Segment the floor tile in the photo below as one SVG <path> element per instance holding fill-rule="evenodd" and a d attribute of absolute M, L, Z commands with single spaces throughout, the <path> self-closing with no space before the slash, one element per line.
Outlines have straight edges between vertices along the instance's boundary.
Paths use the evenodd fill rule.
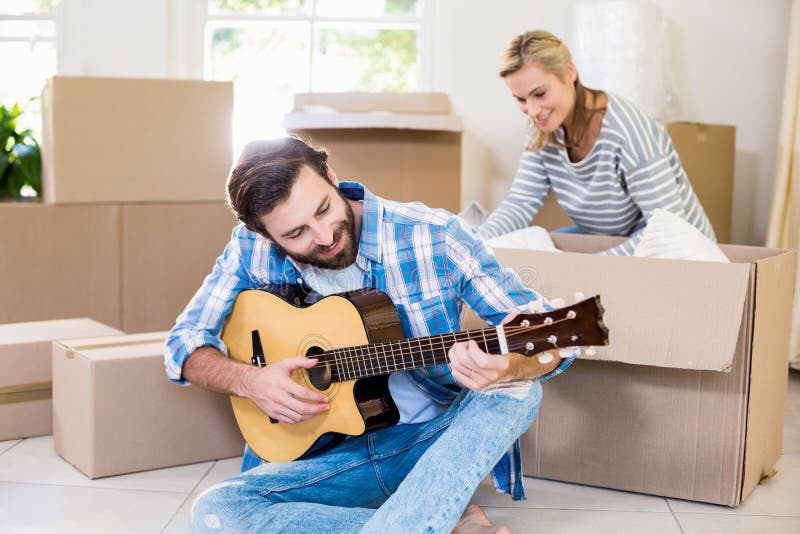
<path fill-rule="evenodd" d="M 197 494 L 195 493 L 188 496 L 180 508 L 171 519 L 165 530 L 160 534 L 190 534 L 191 530 L 190 519 L 192 506 Z"/>
<path fill-rule="evenodd" d="M 20 534 L 38 533 L 81 534 L 102 533 L 157 533 L 161 531 L 186 497 L 182 494 L 165 492 L 116 490 L 112 489 L 5 483 L 0 481 L 0 524 L 5 532 Z"/>
<path fill-rule="evenodd" d="M 673 511 L 677 513 L 684 512 L 735 515 L 758 515 L 791 516 L 800 517 L 800 506 L 798 498 L 800 494 L 800 455 L 783 455 L 778 461 L 775 467 L 778 472 L 777 476 L 758 485 L 742 504 L 735 508 L 673 499 L 667 499 Z"/>
<path fill-rule="evenodd" d="M 241 471 L 242 457 L 233 458 L 216 461 L 213 466 L 203 478 L 193 491 L 196 493 L 200 493 L 212 485 L 239 474 Z"/>
<path fill-rule="evenodd" d="M 202 463 L 91 480 L 55 453 L 53 449 L 52 435 L 27 439 L 0 456 L 0 481 L 11 482 L 81 486 L 91 487 L 183 492 L 190 493 L 212 466 L 212 462 Z"/>
<path fill-rule="evenodd" d="M 800 517 L 753 516 L 683 513 L 675 514 L 685 534 L 750 534 L 760 532 L 767 532 L 771 534 L 795 534 L 800 532 Z"/>
<path fill-rule="evenodd" d="M 560 533 L 577 534 L 617 533 L 622 534 L 680 534 L 680 530 L 674 517 L 669 513 L 645 512 L 630 512 L 532 509 L 487 507 L 486 512 L 493 524 L 508 526 L 514 534 L 541 533 L 556 534 Z"/>
<path fill-rule="evenodd" d="M 670 512 L 665 499 L 660 497 L 594 487 L 570 484 L 528 477 L 524 477 L 524 484 L 528 500 L 514 502 L 507 495 L 497 494 L 488 478 L 480 485 L 472 501 L 483 506 L 515 507 L 520 508 L 537 508 L 627 511 Z"/>
<path fill-rule="evenodd" d="M 796 371 L 789 372 L 789 380 L 785 413 L 783 450 L 784 454 L 800 455 L 800 372 Z"/>
<path fill-rule="evenodd" d="M 22 440 L 8 440 L 6 441 L 0 441 L 0 454 L 2 454 L 9 449 L 21 441 Z"/>

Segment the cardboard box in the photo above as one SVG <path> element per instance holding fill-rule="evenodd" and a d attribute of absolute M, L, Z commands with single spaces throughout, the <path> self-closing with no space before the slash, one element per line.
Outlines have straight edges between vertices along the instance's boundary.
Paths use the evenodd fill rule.
<path fill-rule="evenodd" d="M 108 205 L 82 205 L 0 204 L 0 249 L 9 252 L 0 256 L 0 323 L 6 323 L 88 316 L 130 333 L 169 329 L 211 269 L 227 243 L 236 221 L 230 210 L 222 202 Z"/>
<path fill-rule="evenodd" d="M 169 382 L 164 374 L 163 349 L 166 331 L 106 338 L 91 338 L 53 343 L 53 431 L 55 451 L 90 478 L 95 478 L 237 456 L 243 453 L 244 442 L 236 425 L 228 397 L 193 386 L 180 387 Z"/>
<path fill-rule="evenodd" d="M 135 333 L 169 329 L 199 287 L 230 239 L 231 231 L 237 222 L 230 209 L 221 203 L 125 205 L 122 209 L 122 272 L 121 276 L 122 322 L 124 332 Z"/>
<path fill-rule="evenodd" d="M 20 203 L 0 203 L 0 296 L 0 323 L 9 323 L 80 317 L 89 317 L 113 327 L 120 327 L 120 211 L 118 206 L 103 205 L 91 206 L 60 206 Z"/>
<path fill-rule="evenodd" d="M 727 244 L 730 240 L 735 150 L 735 126 L 705 124 L 690 122 L 673 122 L 666 126 L 685 171 L 714 229 L 718 242 Z M 544 204 L 532 223 L 553 230 L 574 224 L 558 205 L 555 195 L 551 192 L 546 199 Z"/>
<path fill-rule="evenodd" d="M 420 201 L 432 207 L 445 208 L 454 212 L 459 212 L 461 181 L 461 117 L 452 115 L 448 96 L 439 93 L 383 94 L 363 93 L 315 93 L 296 95 L 294 111 L 286 115 L 284 125 L 289 132 L 299 134 L 315 145 L 327 148 L 330 153 L 330 162 L 339 179 L 359 181 L 379 196 L 396 201 Z"/>
<path fill-rule="evenodd" d="M 610 336 L 610 346 L 596 348 L 596 356 L 579 359 L 566 373 L 544 383 L 545 395 L 539 418 L 522 438 L 525 475 L 733 506 L 741 502 L 771 470 L 781 452 L 790 321 L 796 257 L 794 251 L 729 245 L 721 247 L 733 263 L 599 256 L 592 253 L 622 242 L 620 237 L 551 234 L 557 247 L 570 252 L 545 252 L 505 249 L 495 251 L 500 262 L 514 268 L 524 282 L 549 296 L 567 299 L 576 291 L 601 295 Z"/>
<path fill-rule="evenodd" d="M 674 122 L 666 125 L 682 164 L 704 208 L 715 231 L 719 243 L 730 243 L 735 149 L 735 126 L 714 125 L 692 122 Z"/>
<path fill-rule="evenodd" d="M 108 336 L 122 334 L 118 330 L 86 318 L 7 324 L 0 325 L 0 441 L 52 434 L 52 402 L 51 345 L 53 340 L 92 336 Z"/>
<path fill-rule="evenodd" d="M 217 201 L 224 197 L 224 184 L 232 162 L 232 116 L 233 96 L 232 83 L 188 80 L 132 79 L 54 76 L 49 81 L 43 93 L 43 185 L 45 202 L 57 203 L 118 202 Z"/>

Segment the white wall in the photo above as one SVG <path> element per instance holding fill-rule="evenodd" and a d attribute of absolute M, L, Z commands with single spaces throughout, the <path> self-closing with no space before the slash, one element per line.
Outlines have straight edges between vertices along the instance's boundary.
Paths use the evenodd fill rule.
<path fill-rule="evenodd" d="M 725 0 L 653 0 L 668 16 L 673 69 L 678 88 L 679 119 L 733 125 L 737 127 L 733 242 L 761 244 L 765 236 L 771 195 L 784 77 L 791 0 L 729 2 Z M 571 43 L 575 0 L 433 0 L 435 20 L 434 89 L 450 92 L 457 113 L 463 115 L 465 126 L 462 168 L 463 184 L 462 202 L 476 198 L 492 207 L 502 198 L 514 173 L 524 137 L 525 121 L 496 73 L 502 48 L 513 35 L 529 29 L 545 28 Z M 199 77 L 198 55 L 187 46 L 186 39 L 197 38 L 188 23 L 199 0 L 62 0 L 59 42 L 59 74 L 144 77 Z"/>
<path fill-rule="evenodd" d="M 59 25 L 58 44 L 58 73 L 64 75 L 131 77 L 167 77 L 170 54 L 169 46 L 168 9 L 172 0 L 63 0 L 58 8 Z"/>
<path fill-rule="evenodd" d="M 724 0 L 653 0 L 665 13 L 668 19 L 673 71 L 678 89 L 678 119 L 737 126 L 732 242 L 763 244 L 770 205 L 783 88 L 791 1 L 785 0 L 731 2 Z M 572 23 L 575 1 L 506 0 L 491 2 L 480 0 L 446 1 L 451 19 L 446 32 L 448 42 L 440 43 L 439 64 L 451 60 L 451 83 L 441 87 L 450 92 L 457 112 L 465 118 L 463 168 L 464 185 L 461 203 L 475 198 L 492 207 L 502 198 L 515 171 L 524 135 L 525 121 L 497 73 L 500 53 L 509 39 L 523 30 L 546 28 L 570 44 L 573 40 Z"/>

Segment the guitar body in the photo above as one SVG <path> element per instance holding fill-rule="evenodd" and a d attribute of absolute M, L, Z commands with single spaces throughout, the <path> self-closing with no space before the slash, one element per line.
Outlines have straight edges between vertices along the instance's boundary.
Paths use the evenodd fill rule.
<path fill-rule="evenodd" d="M 241 293 L 223 328 L 222 340 L 228 348 L 229 357 L 252 366 L 254 330 L 260 339 L 267 365 L 300 355 L 313 356 L 331 349 L 404 339 L 402 325 L 392 302 L 384 293 L 374 290 L 362 290 L 326 297 L 309 306 L 301 306 L 267 291 L 256 290 Z M 315 368 L 295 370 L 292 377 L 298 383 L 326 394 L 330 400 L 330 410 L 294 425 L 273 421 L 249 399 L 231 396 L 235 417 L 245 440 L 260 457 L 271 462 L 294 460 L 303 455 L 322 436 L 328 433 L 356 435 L 397 423 L 399 415 L 388 389 L 388 375 L 336 382 L 330 382 L 330 370 L 322 360 Z"/>

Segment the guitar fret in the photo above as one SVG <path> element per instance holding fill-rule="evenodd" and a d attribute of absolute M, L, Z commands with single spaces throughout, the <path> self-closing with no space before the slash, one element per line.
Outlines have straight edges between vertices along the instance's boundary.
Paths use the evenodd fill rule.
<path fill-rule="evenodd" d="M 378 352 L 378 347 L 373 347 L 372 352 L 373 350 L 373 360 L 375 363 L 377 372 L 375 373 L 379 375 L 381 374 L 385 374 L 385 369 L 382 363 L 381 356 Z"/>
<path fill-rule="evenodd" d="M 360 353 L 363 370 L 362 373 L 361 378 L 369 376 L 370 372 L 370 363 L 368 355 L 368 349 L 361 345 L 360 349 Z"/>
<path fill-rule="evenodd" d="M 393 342 L 389 344 L 390 348 L 395 372 L 396 371 L 400 370 L 400 366 L 398 365 L 397 358 L 397 351 L 396 351 L 394 346 L 394 342 Z"/>
<path fill-rule="evenodd" d="M 448 362 L 447 354 L 449 347 L 447 342 L 444 337 L 445 336 L 441 334 L 439 335 L 441 344 L 440 350 L 444 353 L 444 357 L 443 360 L 444 362 Z"/>
<path fill-rule="evenodd" d="M 348 365 L 350 372 L 350 379 L 356 379 L 356 364 L 355 351 L 351 348 L 347 350 L 348 356 Z"/>

